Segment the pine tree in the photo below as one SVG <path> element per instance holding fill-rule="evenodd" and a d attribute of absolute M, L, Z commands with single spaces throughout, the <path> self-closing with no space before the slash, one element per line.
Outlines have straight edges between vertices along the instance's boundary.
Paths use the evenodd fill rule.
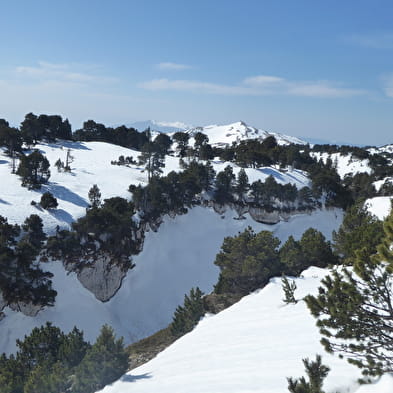
<path fill-rule="evenodd" d="M 242 168 L 239 172 L 238 174 L 235 188 L 240 202 L 244 202 L 245 195 L 249 189 L 250 188 L 248 180 L 248 177 L 244 169 Z"/>
<path fill-rule="evenodd" d="M 34 150 L 31 154 L 26 156 L 22 154 L 21 158 L 17 173 L 22 179 L 22 186 L 28 187 L 29 189 L 40 188 L 42 184 L 47 182 L 50 176 L 49 161 L 38 150 Z"/>
<path fill-rule="evenodd" d="M 88 200 L 89 198 L 91 208 L 99 208 L 101 205 L 101 194 L 100 190 L 97 185 L 98 184 L 94 184 L 90 189 L 88 193 Z"/>
<path fill-rule="evenodd" d="M 116 340 L 113 329 L 106 325 L 104 325 L 101 330 L 100 334 L 94 344 L 89 350 L 76 371 L 75 377 L 75 381 L 72 387 L 72 393 L 92 393 L 115 381 L 123 375 L 128 370 L 128 354 L 124 347 L 123 338 Z"/>
<path fill-rule="evenodd" d="M 55 209 L 58 205 L 57 199 L 48 191 L 44 193 L 43 193 L 40 200 L 40 204 L 43 209 Z"/>
<path fill-rule="evenodd" d="M 329 367 L 322 364 L 321 356 L 317 355 L 315 361 L 311 361 L 307 358 L 302 360 L 309 380 L 308 382 L 304 377 L 298 378 L 300 379 L 287 378 L 288 382 L 288 388 L 289 392 L 294 393 L 325 393 L 322 389 L 323 385 L 323 382 L 330 370 Z"/>
<path fill-rule="evenodd" d="M 287 304 L 296 304 L 297 302 L 296 298 L 295 297 L 295 290 L 297 289 L 296 282 L 293 280 L 289 281 L 284 275 L 282 278 L 282 288 L 284 292 L 284 297 L 283 301 Z"/>
<path fill-rule="evenodd" d="M 374 255 L 370 255 L 368 247 L 364 247 L 356 252 L 356 256 L 352 272 L 346 268 L 342 272 L 334 271 L 323 280 L 317 296 L 307 296 L 305 300 L 312 314 L 317 320 L 317 324 L 323 337 L 321 341 L 327 351 L 332 352 L 337 352 L 342 356 L 347 357 L 349 362 L 354 364 L 363 369 L 363 375 L 379 375 L 385 372 L 393 372 L 393 366 L 393 252 L 392 248 L 393 240 L 393 214 L 391 213 L 384 224 L 384 239 L 381 245 L 377 247 L 378 253 Z"/>
<path fill-rule="evenodd" d="M 279 254 L 281 263 L 284 265 L 285 274 L 297 276 L 305 269 L 310 266 L 303 252 L 300 242 L 295 240 L 292 235 L 291 235 L 280 249 Z"/>
<path fill-rule="evenodd" d="M 185 295 L 184 300 L 183 306 L 179 306 L 177 307 L 173 317 L 173 321 L 171 325 L 171 333 L 176 337 L 181 336 L 190 331 L 194 328 L 201 318 L 205 313 L 203 301 L 203 292 L 198 288 L 192 288 L 189 295 Z"/>

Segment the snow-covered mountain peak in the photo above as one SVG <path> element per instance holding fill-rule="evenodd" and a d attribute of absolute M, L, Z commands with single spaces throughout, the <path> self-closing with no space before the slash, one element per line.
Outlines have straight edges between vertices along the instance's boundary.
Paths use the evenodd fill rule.
<path fill-rule="evenodd" d="M 297 138 L 256 128 L 248 125 L 243 120 L 226 125 L 210 125 L 202 127 L 195 127 L 186 131 L 193 137 L 197 132 L 201 132 L 205 134 L 209 137 L 209 143 L 216 146 L 221 146 L 230 145 L 234 142 L 238 142 L 249 139 L 256 139 L 263 140 L 270 136 L 274 136 L 279 144 L 283 145 L 293 143 L 304 144 L 307 143 Z"/>

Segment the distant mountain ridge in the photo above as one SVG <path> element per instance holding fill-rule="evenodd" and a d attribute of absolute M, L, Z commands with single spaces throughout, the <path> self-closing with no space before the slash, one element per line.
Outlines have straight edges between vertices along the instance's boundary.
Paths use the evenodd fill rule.
<path fill-rule="evenodd" d="M 193 127 L 181 122 L 166 122 L 151 120 L 146 121 L 141 121 L 128 124 L 127 126 L 135 128 L 140 131 L 143 131 L 149 127 L 154 132 L 161 132 L 171 134 L 179 131 L 186 132 L 192 137 L 198 132 L 201 132 L 205 134 L 209 137 L 209 143 L 214 146 L 221 146 L 230 145 L 234 142 L 238 142 L 242 140 L 253 139 L 263 140 L 270 136 L 274 136 L 280 145 L 295 144 L 306 144 L 307 142 L 299 138 L 279 133 L 272 132 L 256 128 L 249 125 L 242 121 L 237 122 L 224 125 L 210 125 Z"/>

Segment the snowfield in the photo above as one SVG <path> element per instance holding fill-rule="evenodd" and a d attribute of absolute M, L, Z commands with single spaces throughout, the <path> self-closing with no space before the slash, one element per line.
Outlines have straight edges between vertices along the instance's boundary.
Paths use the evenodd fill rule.
<path fill-rule="evenodd" d="M 371 174 L 372 170 L 369 164 L 368 159 L 362 160 L 352 156 L 352 154 L 344 155 L 340 153 L 336 153 L 328 154 L 330 153 L 311 152 L 310 155 L 318 160 L 322 159 L 322 161 L 326 164 L 327 159 L 330 158 L 332 161 L 334 166 L 336 166 L 337 172 L 342 180 L 348 174 L 366 173 Z"/>
<path fill-rule="evenodd" d="M 382 196 L 380 197 L 376 197 L 370 198 L 365 201 L 365 205 L 364 205 L 369 212 L 373 215 L 375 215 L 378 219 L 383 220 L 388 216 L 391 210 L 391 204 L 393 200 L 393 197 L 387 196 Z"/>
<path fill-rule="evenodd" d="M 292 143 L 299 144 L 306 144 L 306 142 L 295 137 L 285 135 L 278 133 L 270 132 L 252 127 L 241 121 L 226 125 L 212 125 L 201 127 L 196 127 L 185 131 L 192 137 L 195 133 L 200 132 L 208 136 L 210 145 L 225 147 L 223 146 L 230 145 L 234 142 L 238 142 L 249 139 L 259 139 L 261 141 L 270 136 L 274 136 L 276 139 L 278 144 L 285 145 Z M 194 144 L 194 139 L 190 138 L 190 143 Z"/>
<path fill-rule="evenodd" d="M 88 203 L 88 191 L 96 183 L 102 193 L 102 200 L 112 197 L 119 196 L 130 199 L 131 195 L 128 191 L 129 184 L 147 184 L 147 174 L 141 166 L 125 166 L 111 165 L 111 161 L 117 161 L 120 155 L 133 157 L 136 161 L 141 152 L 102 142 L 73 142 L 63 141 L 52 144 L 37 144 L 36 148 L 40 150 L 50 162 L 51 176 L 48 183 L 39 190 L 29 190 L 21 185 L 21 179 L 15 174 L 11 174 L 10 159 L 0 147 L 0 215 L 6 217 L 11 224 L 22 224 L 25 218 L 33 214 L 37 214 L 43 219 L 44 229 L 47 233 L 53 233 L 57 225 L 61 228 L 69 229 L 71 223 L 85 214 Z M 299 189 L 311 183 L 304 172 L 291 169 L 280 171 L 270 167 L 255 169 L 251 168 L 245 169 L 251 183 L 257 180 L 264 181 L 270 174 L 279 184 L 291 183 L 296 185 Z M 32 206 L 31 201 L 39 202 L 42 194 L 49 190 L 58 200 L 58 209 L 44 210 L 37 206 Z M 65 162 L 67 149 L 71 149 L 74 160 L 71 164 L 72 172 L 58 172 L 54 164 L 59 158 Z M 166 156 L 165 168 L 163 168 L 163 175 L 167 175 L 171 171 L 180 171 L 179 158 L 170 156 Z M 237 175 L 241 168 L 230 162 L 214 161 L 212 164 L 216 172 L 222 171 L 227 165 L 233 166 L 233 171 Z"/>
<path fill-rule="evenodd" d="M 236 220 L 237 213 L 230 210 L 220 216 L 211 209 L 195 207 L 186 214 L 172 219 L 166 216 L 158 232 L 147 232 L 143 251 L 133 259 L 137 267 L 129 271 L 120 289 L 110 301 L 103 303 L 96 300 L 94 296 L 80 284 L 75 273 L 67 273 L 60 262 L 44 264 L 54 275 L 52 280 L 54 288 L 58 293 L 54 307 L 47 308 L 32 318 L 6 308 L 3 312 L 7 315 L 0 323 L 0 352 L 13 353 L 16 349 L 15 340 L 29 333 L 32 328 L 40 326 L 48 320 L 68 333 L 75 325 L 83 330 L 87 339 L 91 341 L 95 340 L 102 325 L 106 323 L 111 325 L 117 334 L 123 336 L 128 344 L 152 334 L 168 325 L 177 306 L 183 303 L 184 295 L 197 286 L 206 293 L 211 291 L 218 278 L 219 270 L 213 263 L 225 236 L 233 236 L 250 225 L 257 231 L 270 230 L 284 242 L 291 234 L 298 240 L 305 230 L 312 226 L 318 229 L 329 239 L 333 230 L 338 228 L 342 221 L 342 213 L 339 209 L 316 211 L 309 215 L 305 214 L 292 217 L 289 222 L 281 222 L 273 226 L 257 223 L 247 216 L 246 220 Z"/>
<path fill-rule="evenodd" d="M 323 389 L 328 393 L 391 393 L 393 389 L 393 377 L 386 376 L 376 385 L 358 388 L 356 381 L 361 376 L 359 369 L 336 357 L 325 353 L 319 341 L 320 337 L 314 321 L 302 300 L 295 305 L 285 305 L 282 300 L 281 278 L 274 278 L 266 287 L 247 296 L 231 307 L 214 316 L 205 316 L 193 331 L 178 340 L 152 360 L 126 374 L 118 381 L 103 389 L 101 393 L 252 393 L 283 393 L 288 391 L 286 377 L 299 377 L 305 374 L 301 359 L 307 357 L 314 360 L 317 353 L 322 355 L 324 363 L 331 368 Z M 305 271 L 302 278 L 295 279 L 297 285 L 296 296 L 299 300 L 309 293 L 316 293 L 321 279 L 327 274 L 326 270 L 312 267 Z"/>

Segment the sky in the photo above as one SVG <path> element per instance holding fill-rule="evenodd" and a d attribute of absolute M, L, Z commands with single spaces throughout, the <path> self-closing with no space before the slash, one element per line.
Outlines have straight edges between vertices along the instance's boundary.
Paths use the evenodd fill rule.
<path fill-rule="evenodd" d="M 69 119 L 74 130 L 80 128 L 85 120 L 92 119 L 110 126 L 151 119 L 169 122 L 178 121 L 191 125 L 226 124 L 241 120 L 255 127 L 305 138 L 322 139 L 331 142 L 376 145 L 393 143 L 393 2 L 389 0 L 295 0 L 241 0 L 164 0 L 112 0 L 0 1 L 1 12 L 0 35 L 0 116 L 17 127 L 28 112 L 61 115 Z"/>

